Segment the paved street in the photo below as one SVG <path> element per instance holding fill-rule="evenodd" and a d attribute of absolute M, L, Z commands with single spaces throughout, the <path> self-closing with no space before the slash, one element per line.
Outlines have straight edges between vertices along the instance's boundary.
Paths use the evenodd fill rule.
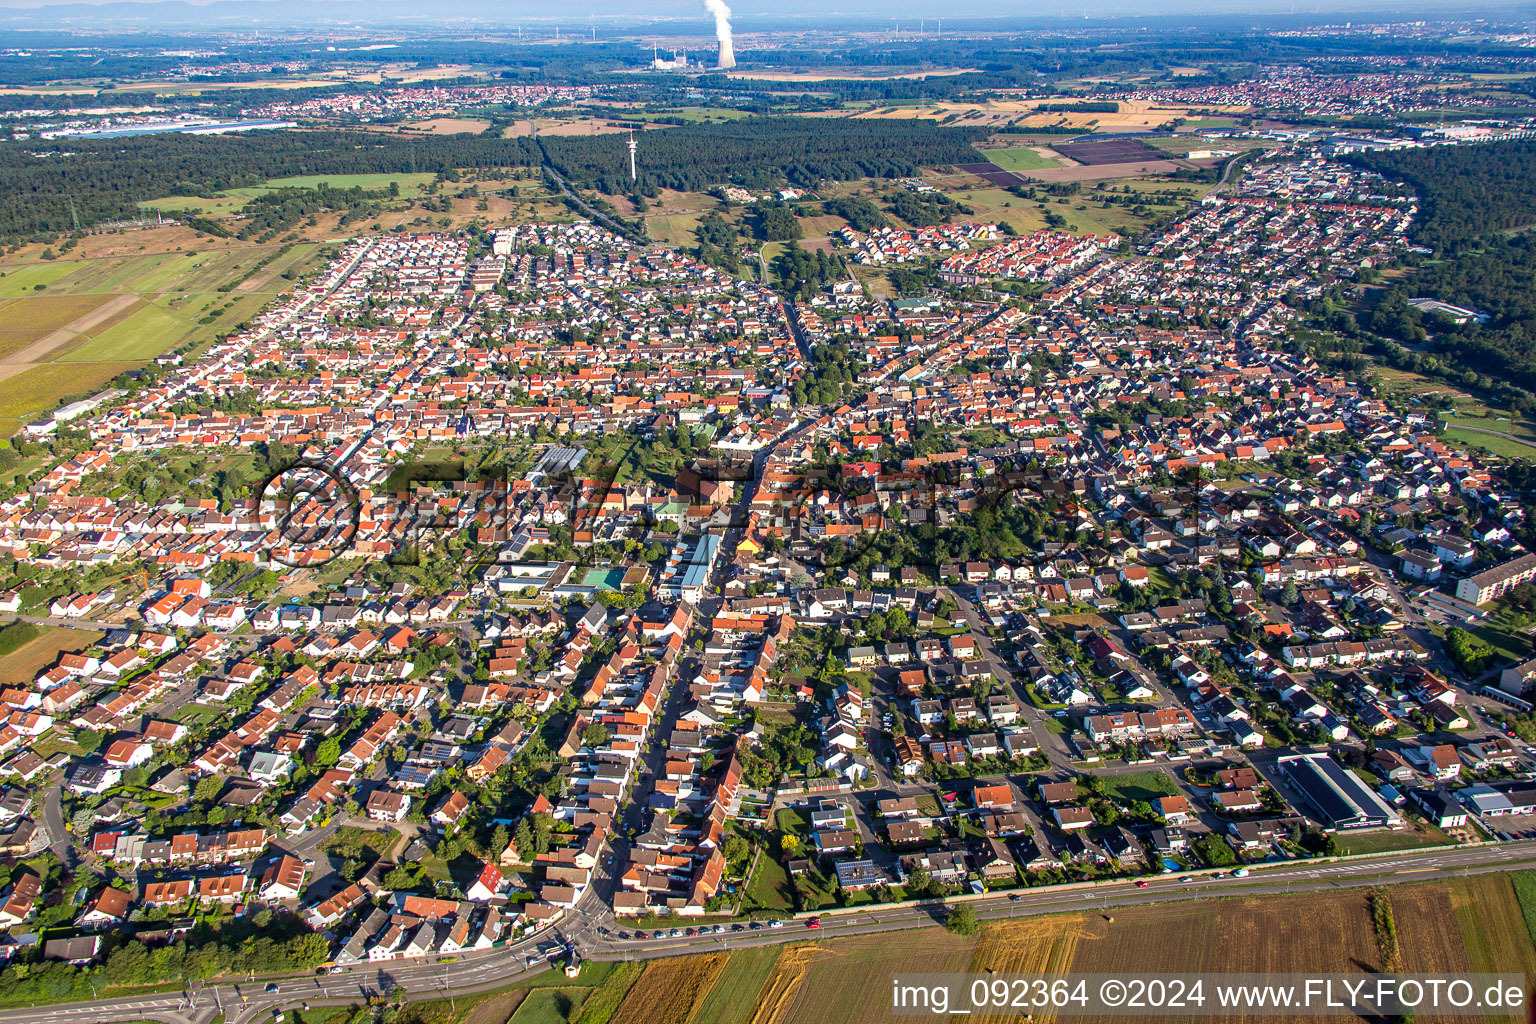
<path fill-rule="evenodd" d="M 205 1024 L 224 1011 L 230 1024 L 246 1024 L 270 1018 L 274 1009 L 358 1003 L 403 984 L 412 998 L 440 998 L 450 993 L 468 995 L 501 987 L 545 968 L 541 961 L 530 968 L 529 957 L 554 937 L 573 941 L 584 960 L 646 960 L 712 950 L 776 944 L 811 939 L 801 919 L 786 919 L 784 927 L 674 938 L 618 940 L 615 933 L 629 928 L 612 920 L 606 909 L 607 878 L 590 888 L 577 908 L 549 930 L 507 947 L 463 955 L 445 963 L 404 961 L 349 967 L 334 975 L 280 979 L 273 994 L 265 992 L 266 981 L 207 987 L 189 1007 L 185 996 L 169 994 L 0 1012 L 0 1024 L 110 1024 L 133 1019 L 155 1019 L 171 1024 Z M 1129 879 L 1076 886 L 1022 890 L 1017 897 L 999 896 L 970 900 L 982 921 L 1055 913 L 1093 911 L 1225 896 L 1308 892 L 1405 883 L 1505 871 L 1536 861 L 1536 841 L 1490 846 L 1394 854 L 1326 863 L 1298 862 L 1255 868 L 1248 878 L 1197 876 L 1190 883 L 1172 875 L 1150 877 L 1143 889 Z M 941 919 L 950 900 L 907 906 L 875 906 L 849 911 L 823 911 L 819 939 L 928 926 Z"/>

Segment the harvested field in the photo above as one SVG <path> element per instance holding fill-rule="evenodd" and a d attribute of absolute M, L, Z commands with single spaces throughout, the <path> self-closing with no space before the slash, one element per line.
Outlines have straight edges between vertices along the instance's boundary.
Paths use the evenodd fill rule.
<path fill-rule="evenodd" d="M 506 1024 L 529 994 L 526 990 L 516 989 L 490 998 L 478 1004 L 465 1018 L 463 1024 Z"/>
<path fill-rule="evenodd" d="M 772 972 L 762 988 L 749 1024 L 781 1024 L 801 989 L 815 959 L 834 955 L 826 946 L 804 945 L 785 948 L 776 962 Z"/>
<path fill-rule="evenodd" d="M 1291 971 L 1348 972 L 1379 969 L 1377 943 L 1365 890 L 1349 890 L 1336 893 L 1247 898 L 1116 910 L 1114 922 L 1095 922 L 1079 939 L 1071 970 L 1084 972 L 1120 970 L 1128 963 L 1148 971 L 1284 972 Z"/>
<path fill-rule="evenodd" d="M 406 126 L 414 131 L 440 135 L 463 133 L 481 133 L 490 127 L 489 122 L 468 118 L 443 117 L 414 123 Z"/>
<path fill-rule="evenodd" d="M 102 637 L 101 632 L 63 627 L 43 627 L 43 634 L 24 644 L 14 651 L 0 658 L 0 683 L 15 685 L 31 684 L 37 675 L 54 665 L 61 653 L 77 653 Z"/>
<path fill-rule="evenodd" d="M 1523 972 L 1529 977 L 1536 977 L 1536 950 L 1510 879 L 1507 875 L 1489 874 L 1450 880 L 1446 883 L 1455 920 L 1463 941 L 1465 953 L 1471 970 L 1482 972 L 1500 971 Z"/>
<path fill-rule="evenodd" d="M 1165 159 L 1155 159 L 1136 163 L 1108 164 L 1055 168 L 1044 168 L 1020 173 L 1025 177 L 1038 181 L 1053 182 L 1081 181 L 1169 174 L 1184 166 L 1176 161 Z"/>
<path fill-rule="evenodd" d="M 1444 885 L 1426 885 L 1386 887 L 1390 898 L 1402 968 L 1406 972 L 1458 974 L 1471 970 L 1464 943 L 1452 906 L 1450 893 Z M 1416 1015 L 1416 1021 L 1450 1023 L 1460 1018 L 1428 1014 Z"/>
<path fill-rule="evenodd" d="M 730 954 L 719 953 L 662 960 L 649 965 L 611 1020 L 613 1024 L 680 1024 L 689 1020 L 726 966 Z"/>
<path fill-rule="evenodd" d="M 967 972 L 975 974 L 994 972 L 1001 974 L 1054 974 L 1070 970 L 1085 920 L 1080 914 L 990 924 L 984 927 Z M 1013 1015 L 983 1015 L 973 1018 L 978 1022 L 995 1022 L 1002 1024 L 1019 1019 Z"/>
<path fill-rule="evenodd" d="M 829 956 L 815 956 L 783 1020 L 796 1024 L 825 1024 L 829 1021 L 874 1021 L 888 1018 L 892 975 L 921 966 L 921 970 L 933 972 L 964 972 L 972 960 L 977 940 L 933 928 L 910 931 L 856 938 L 834 943 L 828 949 Z"/>
<path fill-rule="evenodd" d="M 762 946 L 736 950 L 730 956 L 729 961 L 693 1014 L 690 1024 L 747 1024 L 781 953 L 779 946 Z"/>
<path fill-rule="evenodd" d="M 1126 163 L 1158 157 L 1162 155 L 1138 138 L 1122 138 L 1095 142 L 1073 142 L 1054 147 L 1060 154 L 1083 164 L 1113 164 Z"/>

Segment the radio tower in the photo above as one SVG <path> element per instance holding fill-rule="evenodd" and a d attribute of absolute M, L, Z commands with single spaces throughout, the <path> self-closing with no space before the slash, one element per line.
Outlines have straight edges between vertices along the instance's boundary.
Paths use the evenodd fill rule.
<path fill-rule="evenodd" d="M 632 182 L 637 181 L 636 158 L 637 143 L 631 130 L 627 144 L 628 146 L 631 177 Z"/>

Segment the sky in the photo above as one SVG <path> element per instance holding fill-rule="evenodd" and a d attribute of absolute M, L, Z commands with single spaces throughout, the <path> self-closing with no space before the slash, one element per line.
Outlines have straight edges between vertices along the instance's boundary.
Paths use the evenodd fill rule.
<path fill-rule="evenodd" d="M 1386 15 L 1400 12 L 1404 17 L 1433 16 L 1437 8 L 1426 0 L 1238 0 L 898 0 L 728 0 L 737 18 L 821 16 L 837 20 L 848 17 L 961 19 L 966 17 L 1069 18 L 1135 17 L 1162 14 L 1235 13 L 1328 14 L 1355 11 Z M 135 8 L 150 17 L 162 11 L 167 22 L 175 22 L 175 11 L 191 6 L 227 8 L 230 14 L 267 7 L 320 20 L 357 17 L 366 23 L 369 12 L 407 7 L 417 16 L 472 14 L 507 21 L 543 19 L 582 20 L 590 16 L 648 18 L 705 18 L 700 0 L 418 0 L 408 3 L 403 0 L 133 0 L 0 0 L 0 7 L 29 8 L 107 4 L 120 9 Z M 1486 5 L 1489 14 L 1510 5 L 1496 1 Z"/>

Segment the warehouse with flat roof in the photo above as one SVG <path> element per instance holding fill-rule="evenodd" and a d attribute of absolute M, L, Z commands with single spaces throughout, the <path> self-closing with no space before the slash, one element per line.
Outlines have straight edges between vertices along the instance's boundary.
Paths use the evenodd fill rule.
<path fill-rule="evenodd" d="M 1305 754 L 1279 758 L 1277 764 L 1320 822 L 1331 830 L 1349 830 L 1393 826 L 1401 824 L 1401 816 L 1355 774 L 1325 754 Z"/>

